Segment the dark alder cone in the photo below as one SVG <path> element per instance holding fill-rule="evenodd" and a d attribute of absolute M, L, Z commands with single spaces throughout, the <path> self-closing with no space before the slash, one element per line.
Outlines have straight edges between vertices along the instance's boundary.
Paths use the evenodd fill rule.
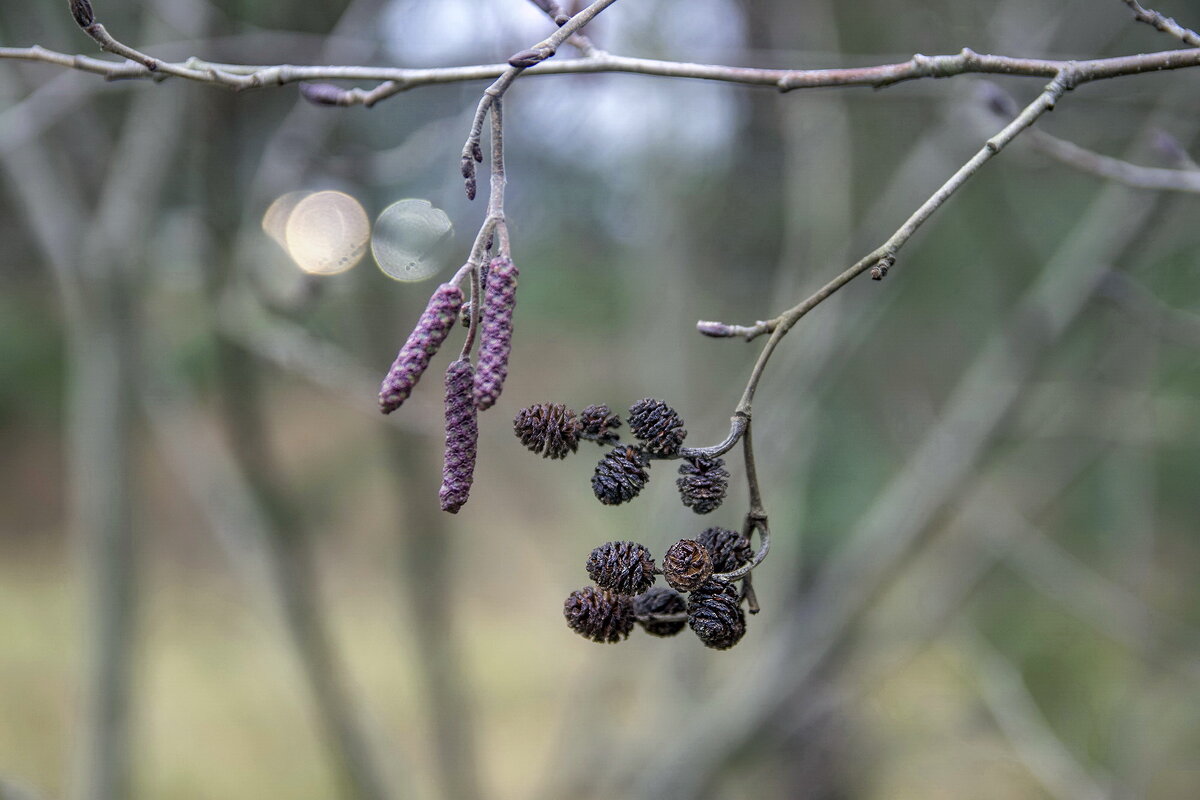
<path fill-rule="evenodd" d="M 708 647 L 721 650 L 729 649 L 738 643 L 746 632 L 745 616 L 740 606 L 740 598 L 737 586 L 710 581 L 690 594 L 688 602 L 688 624 L 704 644 Z"/>
<path fill-rule="evenodd" d="M 470 361 L 458 360 L 449 364 L 445 379 L 445 420 L 446 424 L 443 481 L 439 494 L 442 510 L 455 513 L 467 502 L 476 459 L 478 431 L 477 422 L 477 411 L 472 401 L 471 394 L 473 371 Z"/>
<path fill-rule="evenodd" d="M 618 415 L 612 413 L 606 404 L 587 406 L 580 414 L 581 431 L 579 436 L 603 444 L 609 444 L 618 440 L 618 434 L 612 432 L 621 426 L 621 421 Z"/>
<path fill-rule="evenodd" d="M 655 565 L 649 550 L 641 544 L 627 541 L 613 541 L 596 547 L 589 556 L 586 563 L 586 569 L 590 577 L 598 586 L 626 595 L 637 595 L 647 590 L 655 581 Z"/>
<path fill-rule="evenodd" d="M 731 572 L 746 564 L 754 555 L 749 541 L 741 532 L 717 527 L 705 529 L 695 539 L 707 549 L 712 559 L 714 572 L 719 573 Z"/>
<path fill-rule="evenodd" d="M 724 468 L 724 461 L 719 458 L 698 457 L 684 460 L 679 469 L 679 477 L 676 482 L 683 504 L 699 514 L 707 514 L 719 507 L 725 498 L 730 473 Z"/>
<path fill-rule="evenodd" d="M 508 360 L 511 348 L 512 326 L 518 270 L 511 260 L 505 257 L 497 257 L 491 261 L 486 280 L 480 330 L 480 349 L 474 383 L 474 402 L 479 410 L 490 408 L 499 397 L 508 369 Z"/>
<path fill-rule="evenodd" d="M 686 612 L 687 602 L 679 593 L 664 587 L 654 587 L 633 599 L 633 610 L 638 622 L 648 634 L 661 637 L 668 637 L 679 633 L 686 625 L 686 620 L 668 621 L 643 619 L 650 616 L 682 615 Z"/>
<path fill-rule="evenodd" d="M 564 458 L 570 453 L 577 452 L 579 426 L 575 412 L 562 404 L 538 404 L 520 410 L 514 419 L 514 432 L 524 445 L 534 453 L 541 453 L 545 458 L 560 459 Z"/>
<path fill-rule="evenodd" d="M 433 293 L 420 319 L 396 358 L 382 384 L 379 396 L 381 411 L 386 414 L 396 410 L 408 398 L 419 379 L 428 366 L 430 359 L 438 350 L 453 326 L 463 301 L 463 293 L 456 285 L 442 284 Z"/>
<path fill-rule="evenodd" d="M 648 460 L 638 448 L 626 446 L 616 448 L 603 457 L 597 465 L 592 480 L 592 485 L 595 496 L 605 505 L 617 505 L 633 499 L 641 491 L 648 479 Z"/>
<path fill-rule="evenodd" d="M 662 401 L 650 398 L 645 398 L 631 406 L 628 420 L 630 429 L 634 436 L 645 442 L 645 449 L 652 455 L 667 457 L 676 456 L 687 434 L 679 415 Z"/>
<path fill-rule="evenodd" d="M 563 610 L 568 626 L 582 636 L 598 643 L 616 643 L 627 637 L 631 631 L 635 621 L 631 598 L 607 590 L 589 586 L 571 593 L 564 602 Z"/>
<path fill-rule="evenodd" d="M 678 541 L 669 548 L 663 559 L 662 571 L 668 584 L 677 591 L 688 592 L 696 590 L 708 580 L 713 572 L 713 564 L 708 550 L 698 542 L 688 539 Z"/>

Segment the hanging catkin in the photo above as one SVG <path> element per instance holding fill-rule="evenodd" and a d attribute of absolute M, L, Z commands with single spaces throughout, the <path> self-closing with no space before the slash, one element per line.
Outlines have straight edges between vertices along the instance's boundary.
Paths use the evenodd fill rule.
<path fill-rule="evenodd" d="M 508 368 L 508 360 L 511 347 L 512 328 L 518 270 L 514 263 L 508 257 L 497 257 L 491 261 L 488 269 L 480 327 L 481 340 L 473 391 L 474 403 L 479 410 L 485 410 L 493 405 L 501 393 Z"/>

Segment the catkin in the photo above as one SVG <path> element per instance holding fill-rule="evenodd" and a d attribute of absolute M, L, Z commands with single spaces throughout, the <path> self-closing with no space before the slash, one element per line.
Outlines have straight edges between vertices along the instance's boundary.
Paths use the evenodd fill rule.
<path fill-rule="evenodd" d="M 442 509 L 455 514 L 467 501 L 472 482 L 476 456 L 478 432 L 476 410 L 471 397 L 473 369 L 469 361 L 457 359 L 448 366 L 445 379 L 445 442 L 443 480 L 439 494 Z"/>
<path fill-rule="evenodd" d="M 396 410 L 408 397 L 452 328 L 464 299 L 461 289 L 453 284 L 442 284 L 434 292 L 416 326 L 408 338 L 383 381 L 379 395 L 379 402 L 382 412 L 386 414 Z"/>
<path fill-rule="evenodd" d="M 507 257 L 498 257 L 490 261 L 482 309 L 480 350 L 474 381 L 474 403 L 479 410 L 485 410 L 493 405 L 501 393 L 508 368 L 508 360 L 511 348 L 512 329 L 518 271 L 514 263 Z"/>

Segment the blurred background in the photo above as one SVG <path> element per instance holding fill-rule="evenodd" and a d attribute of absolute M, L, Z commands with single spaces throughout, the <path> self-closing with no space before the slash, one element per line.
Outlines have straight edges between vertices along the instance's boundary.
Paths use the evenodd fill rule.
<path fill-rule="evenodd" d="M 622 74 L 519 79 L 506 99 L 509 222 L 521 281 L 510 377 L 497 408 L 481 416 L 480 458 L 470 503 L 455 517 L 439 512 L 442 353 L 408 404 L 387 419 L 377 412 L 378 383 L 434 288 L 463 261 L 485 206 L 464 199 L 457 158 L 483 83 L 417 88 L 368 110 L 310 107 L 293 86 L 238 94 L 181 81 L 116 83 L 35 63 L 0 62 L 0 798 L 79 798 L 1187 798 L 1200 786 L 1200 502 L 1200 271 L 1196 197 L 1128 189 L 1057 163 L 1022 137 L 978 175 L 909 244 L 884 282 L 856 281 L 800 323 L 777 351 L 755 401 L 758 464 L 775 547 L 754 577 L 762 609 L 735 650 L 707 651 L 691 634 L 601 647 L 573 635 L 562 622 L 562 598 L 587 583 L 585 556 L 605 540 L 636 539 L 656 552 L 711 525 L 738 526 L 747 501 L 739 457 L 725 507 L 703 518 L 680 506 L 667 463 L 633 504 L 603 508 L 589 491 L 596 449 L 553 463 L 527 453 L 510 432 L 516 409 L 539 402 L 626 407 L 646 395 L 665 399 L 685 417 L 691 446 L 721 441 L 759 346 L 697 335 L 698 318 L 750 324 L 786 309 L 881 242 L 1003 123 L 988 106 L 998 87 L 1024 105 L 1045 81 L 967 77 L 870 89 L 790 92 Z M 598 46 L 625 55 L 766 67 L 861 66 L 959 50 L 1084 59 L 1175 47 L 1116 0 L 1001 0 L 991 3 L 802 0 L 623 0 L 587 29 Z M 551 24 L 526 0 L 146 0 L 97 0 L 97 16 L 116 37 L 161 57 L 239 63 L 450 65 L 497 62 L 547 35 Z M 1070 94 L 1038 128 L 1098 151 L 1151 166 L 1177 166 L 1198 143 L 1195 70 L 1094 83 Z M 2 44 L 96 54 L 60 0 L 0 6 Z M 289 208 L 314 192 L 337 192 L 346 253 L 305 260 L 288 231 Z M 1178 0 L 1157 9 L 1197 26 L 1200 7 Z M 376 217 L 405 198 L 409 216 Z"/>

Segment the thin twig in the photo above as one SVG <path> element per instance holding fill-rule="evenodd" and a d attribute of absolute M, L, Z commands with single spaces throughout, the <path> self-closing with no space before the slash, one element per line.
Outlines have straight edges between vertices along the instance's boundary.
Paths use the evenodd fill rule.
<path fill-rule="evenodd" d="M 566 22 L 553 34 L 537 44 L 510 57 L 507 69 L 490 85 L 485 89 L 477 107 L 470 131 L 462 151 L 461 167 L 468 198 L 473 200 L 475 193 L 475 163 L 484 161 L 480 141 L 485 119 L 493 104 L 501 99 L 518 75 L 555 54 L 559 46 L 572 34 L 588 24 L 593 18 L 617 0 L 596 0 Z"/>
<path fill-rule="evenodd" d="M 1167 17 L 1156 11 L 1144 8 L 1135 0 L 1122 0 L 1133 12 L 1136 20 L 1149 25 L 1160 31 L 1175 37 L 1193 47 L 1200 47 L 1200 35 L 1193 31 L 1178 24 L 1174 19 Z"/>
<path fill-rule="evenodd" d="M 767 364 L 779 342 L 799 320 L 852 280 L 882 262 L 890 266 L 899 250 L 908 242 L 925 221 L 953 195 L 968 179 L 1018 135 L 1045 113 L 1053 109 L 1058 100 L 1082 79 L 1072 68 L 1064 68 L 1034 101 L 1000 131 L 989 139 L 973 157 L 963 165 L 908 218 L 883 244 L 835 277 L 803 301 L 770 321 L 772 332 L 757 360 L 736 409 L 738 413 L 750 415 L 755 392 Z"/>
<path fill-rule="evenodd" d="M 565 25 L 570 19 L 570 15 L 554 0 L 530 0 L 533 4 L 546 13 L 549 18 L 557 25 Z M 586 35 L 580 32 L 576 32 L 566 42 L 576 47 L 585 56 L 589 56 L 599 51 Z"/>

